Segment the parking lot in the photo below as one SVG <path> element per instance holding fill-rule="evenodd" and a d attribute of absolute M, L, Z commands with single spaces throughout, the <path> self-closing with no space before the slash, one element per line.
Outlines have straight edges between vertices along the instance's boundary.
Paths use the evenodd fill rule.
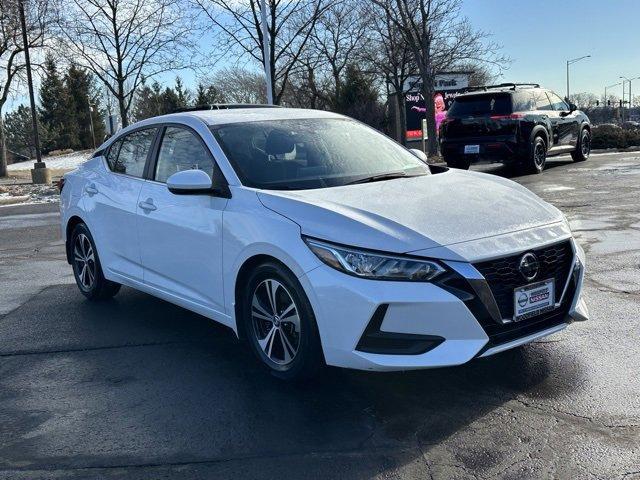
<path fill-rule="evenodd" d="M 0 479 L 64 478 L 274 478 L 640 478 L 640 155 L 632 153 L 596 154 L 586 163 L 574 164 L 568 158 L 550 159 L 544 174 L 513 178 L 564 211 L 587 254 L 586 295 L 592 318 L 543 341 L 454 368 L 386 374 L 327 369 L 316 381 L 301 386 L 283 383 L 265 373 L 232 332 L 188 311 L 125 287 L 113 301 L 92 305 L 77 292 L 59 235 L 57 204 L 0 207 Z M 485 166 L 480 169 L 508 177 L 513 174 L 502 166 Z"/>

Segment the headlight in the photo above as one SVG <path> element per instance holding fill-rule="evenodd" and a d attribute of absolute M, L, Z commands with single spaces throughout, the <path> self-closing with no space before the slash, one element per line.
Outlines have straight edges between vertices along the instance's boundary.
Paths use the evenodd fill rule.
<path fill-rule="evenodd" d="M 416 281 L 425 282 L 433 279 L 445 271 L 441 265 L 434 261 L 416 259 L 398 256 L 392 256 L 351 248 L 339 246 L 308 238 L 303 239 L 318 258 L 328 265 L 345 273 L 364 278 L 383 280 Z"/>

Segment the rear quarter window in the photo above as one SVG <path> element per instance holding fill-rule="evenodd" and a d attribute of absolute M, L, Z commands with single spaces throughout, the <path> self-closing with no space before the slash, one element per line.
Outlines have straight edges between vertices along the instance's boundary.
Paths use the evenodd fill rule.
<path fill-rule="evenodd" d="M 448 117 L 462 117 L 477 116 L 504 115 L 512 113 L 511 95 L 503 93 L 497 93 L 495 94 L 488 94 L 464 96 L 457 97 L 453 103 L 447 114 Z"/>

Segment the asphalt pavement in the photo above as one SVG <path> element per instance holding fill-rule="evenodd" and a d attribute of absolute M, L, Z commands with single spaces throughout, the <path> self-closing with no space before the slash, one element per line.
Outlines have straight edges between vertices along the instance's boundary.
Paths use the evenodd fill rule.
<path fill-rule="evenodd" d="M 232 478 L 270 479 L 459 478 L 640 478 L 640 154 L 600 154 L 579 165 L 566 159 L 552 160 L 544 174 L 519 177 L 501 166 L 482 166 L 481 170 L 512 177 L 563 210 L 587 253 L 586 293 L 592 320 L 574 324 L 555 337 L 459 367 L 404 373 L 366 373 L 330 368 L 308 385 L 289 385 L 266 374 L 230 330 L 175 306 L 125 287 L 112 302 L 91 304 L 78 293 L 62 250 L 56 204 L 0 207 L 0 479 L 112 479 L 191 479 Z"/>

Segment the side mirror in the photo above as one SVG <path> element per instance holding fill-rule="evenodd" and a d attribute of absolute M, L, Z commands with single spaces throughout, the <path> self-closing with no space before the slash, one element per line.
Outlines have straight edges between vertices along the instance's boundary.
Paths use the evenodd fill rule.
<path fill-rule="evenodd" d="M 201 170 L 192 169 L 176 172 L 167 179 L 167 187 L 172 193 L 179 194 L 186 194 L 209 193 L 212 189 L 212 181 L 209 175 L 205 172 Z"/>
<path fill-rule="evenodd" d="M 569 103 L 569 111 L 571 112 L 573 112 L 579 109 L 578 108 L 574 103 Z"/>
<path fill-rule="evenodd" d="M 423 151 L 418 149 L 412 148 L 413 149 L 409 149 L 409 150 L 413 155 L 426 164 L 428 163 L 428 157 Z"/>

